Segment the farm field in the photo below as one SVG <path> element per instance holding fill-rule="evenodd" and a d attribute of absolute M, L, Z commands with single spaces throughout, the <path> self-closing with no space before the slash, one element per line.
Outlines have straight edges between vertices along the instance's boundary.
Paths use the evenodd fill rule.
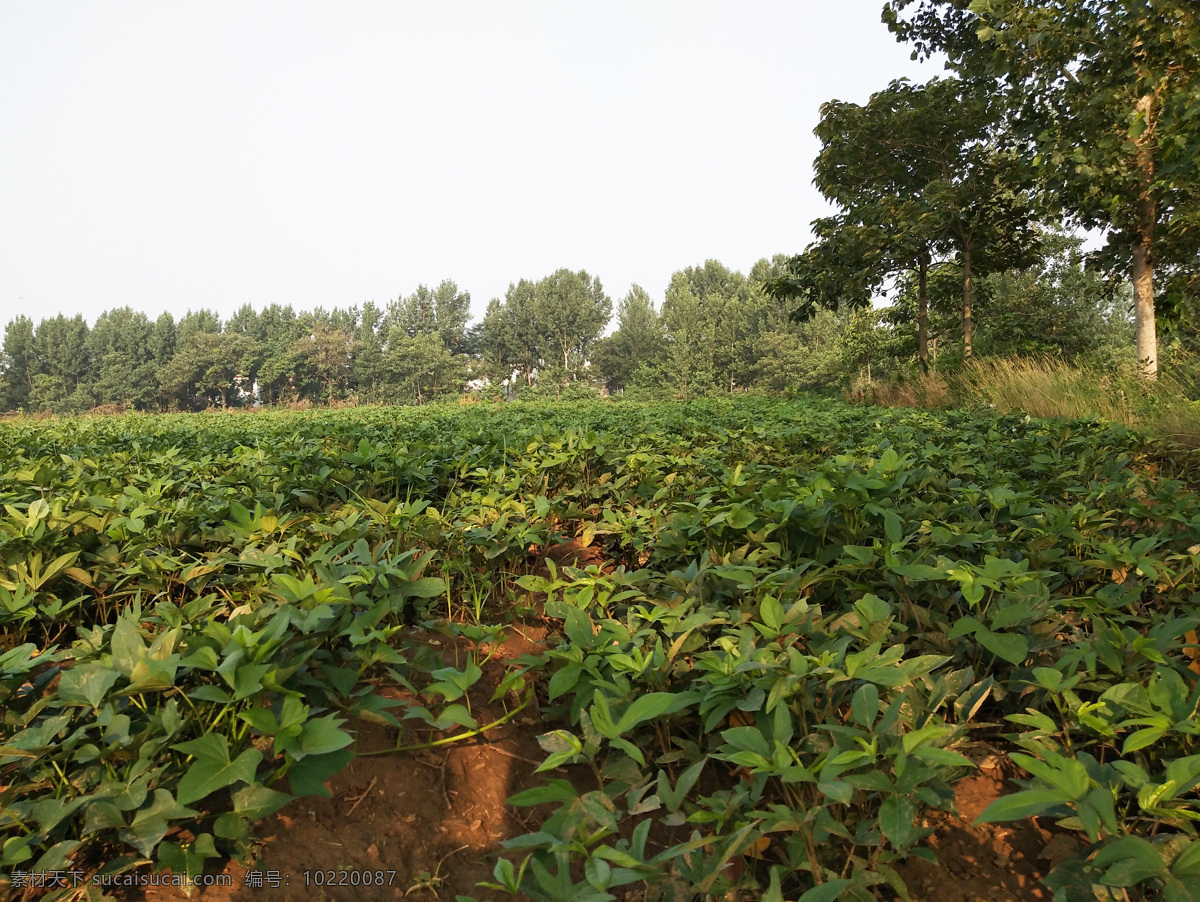
<path fill-rule="evenodd" d="M 1200 899 L 1198 675 L 1200 475 L 1196 459 L 1105 423 L 846 406 L 840 402 L 743 400 L 668 404 L 508 405 L 10 421 L 0 427 L 0 891 L 15 898 L 122 899 L 442 898 L 629 899 Z M 233 887 L 122 886 L 167 871 L 181 881 L 231 875 Z M 67 887 L 34 886 L 53 874 Z"/>

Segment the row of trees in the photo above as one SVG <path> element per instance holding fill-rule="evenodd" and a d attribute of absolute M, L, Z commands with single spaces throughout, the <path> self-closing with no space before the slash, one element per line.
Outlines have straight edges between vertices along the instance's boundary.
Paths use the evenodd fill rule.
<path fill-rule="evenodd" d="M 360 386 L 379 400 L 403 401 L 410 395 L 419 401 L 440 389 L 459 390 L 467 374 L 469 295 L 448 280 L 432 290 L 426 286 L 381 308 L 370 301 L 360 307 L 297 313 L 292 307 L 273 304 L 257 312 L 247 304 L 224 322 L 210 310 L 191 311 L 177 321 L 167 312 L 152 321 L 144 314 L 125 307 L 103 312 L 90 329 L 82 316 L 46 318 L 35 326 L 29 317 L 20 316 L 7 323 L 0 366 L 0 399 L 8 410 L 80 411 L 107 405 L 144 410 L 191 409 L 258 402 L 273 404 L 302 400 L 335 401 Z"/>
<path fill-rule="evenodd" d="M 1132 286 L 1137 354 L 1144 375 L 1157 373 L 1159 326 L 1181 332 L 1196 322 L 1200 302 L 1200 10 L 1189 0 L 888 0 L 882 18 L 899 38 L 912 44 L 916 59 L 944 53 L 953 76 L 918 85 L 896 81 L 861 105 L 833 101 L 823 106 L 816 133 L 823 144 L 815 165 L 817 185 L 840 211 L 814 223 L 815 240 L 770 286 L 774 295 L 791 300 L 802 319 L 820 309 L 865 308 L 881 293 L 898 285 L 916 294 L 917 361 L 923 370 L 929 367 L 929 273 L 958 272 L 962 357 L 974 353 L 976 284 L 980 277 L 1037 268 L 1054 252 L 1047 223 L 1065 223 L 1103 231 L 1108 244 L 1089 261 L 1111 275 L 1126 276 Z"/>
<path fill-rule="evenodd" d="M 223 322 L 209 310 L 152 319 L 127 307 L 105 311 L 90 328 L 81 316 L 47 318 L 37 324 L 23 315 L 7 323 L 0 360 L 0 401 L 7 410 L 78 412 L 104 405 L 143 410 L 193 410 L 207 407 L 304 402 L 420 403 L 461 394 L 471 385 L 510 383 L 520 397 L 558 397 L 607 391 L 639 397 L 691 397 L 747 390 L 782 394 L 844 385 L 850 380 L 900 372 L 926 352 L 939 367 L 962 359 L 952 337 L 961 334 L 960 274 L 951 263 L 932 263 L 920 278 L 899 278 L 891 307 L 822 309 L 800 322 L 766 288 L 789 273 L 785 257 L 758 261 L 746 276 L 713 260 L 675 272 L 658 304 L 637 284 L 615 306 L 595 276 L 563 269 L 538 281 L 521 280 L 489 305 L 480 323 L 469 322 L 470 296 L 450 280 L 385 304 L 297 313 L 291 306 L 244 307 Z M 988 274 L 975 287 L 975 306 L 981 317 L 974 344 L 982 354 L 1047 353 L 1111 362 L 1133 348 L 1125 299 L 1099 276 L 1085 269 L 1078 241 L 1059 235 L 1041 239 L 1043 254 L 1034 266 Z"/>

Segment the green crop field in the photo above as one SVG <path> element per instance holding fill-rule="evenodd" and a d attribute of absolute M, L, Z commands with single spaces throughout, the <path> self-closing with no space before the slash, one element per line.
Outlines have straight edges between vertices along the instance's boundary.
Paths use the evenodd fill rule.
<path fill-rule="evenodd" d="M 1200 511 L 1197 461 L 1103 423 L 751 400 L 684 404 L 521 405 L 10 421 L 0 427 L 0 873 L 157 867 L 187 876 L 251 848 L 256 823 L 298 796 L 326 794 L 325 781 L 352 761 L 361 724 L 387 727 L 397 756 L 481 738 L 519 713 L 537 711 L 544 772 L 508 804 L 548 811 L 528 833 L 505 840 L 488 892 L 561 900 L 635 898 L 889 899 L 906 893 L 897 866 L 911 855 L 930 857 L 924 812 L 953 806 L 952 784 L 973 771 L 981 749 L 1001 753 L 1020 769 L 1021 786 L 983 811 L 983 822 L 1039 817 L 1083 839 L 1047 879 L 1057 899 L 1123 898 L 1200 899 L 1196 641 Z M 477 690 L 489 652 L 513 619 L 542 616 L 553 626 L 542 651 L 507 661 L 484 714 Z M 422 639 L 434 630 L 471 652 L 449 667 Z M 545 551 L 566 542 L 590 550 L 589 566 L 556 566 Z"/>

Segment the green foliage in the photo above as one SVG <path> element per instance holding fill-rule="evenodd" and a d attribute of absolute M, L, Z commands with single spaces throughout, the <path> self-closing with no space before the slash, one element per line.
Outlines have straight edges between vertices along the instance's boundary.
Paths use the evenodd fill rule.
<path fill-rule="evenodd" d="M 617 888 L 811 898 L 903 891 L 894 864 L 923 849 L 922 810 L 948 807 L 978 735 L 1005 742 L 1029 779 L 984 815 L 990 821 L 1037 813 L 1087 837 L 1087 848 L 1049 878 L 1065 898 L 1093 884 L 1179 891 L 1193 875 L 1198 684 L 1185 649 L 1199 624 L 1200 495 L 1189 471 L 1120 426 L 955 412 L 891 411 L 812 401 L 787 404 L 748 399 L 680 405 L 529 404 L 227 417 L 215 415 L 10 423 L 0 485 L 0 765 L 0 834 L 6 863 L 30 866 L 125 851 L 191 875 L 210 857 L 243 853 L 258 819 L 322 785 L 355 755 L 356 717 L 394 728 L 392 753 L 468 740 L 527 710 L 535 679 L 545 686 L 542 783 L 511 800 L 553 809 L 537 831 L 511 840 L 494 885 L 538 900 L 611 895 Z M 520 605 L 525 592 L 541 592 L 562 636 L 540 656 L 511 663 L 496 695 L 506 713 L 486 723 L 472 706 L 497 633 L 485 623 Z M 574 538 L 611 564 L 536 573 L 528 549 Z M 427 629 L 437 611 L 474 625 L 440 625 L 465 653 L 452 660 L 434 653 Z M 565 764 L 592 772 L 586 784 L 561 779 Z M 405 701 L 387 700 L 380 684 L 402 686 Z M 179 826 L 196 837 L 188 846 L 167 838 Z"/>

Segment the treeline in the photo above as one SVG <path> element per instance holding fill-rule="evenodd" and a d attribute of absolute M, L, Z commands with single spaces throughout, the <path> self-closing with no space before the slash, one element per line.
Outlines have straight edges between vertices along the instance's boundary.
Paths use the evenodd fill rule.
<path fill-rule="evenodd" d="M 759 260 L 746 276 L 714 260 L 675 272 L 658 303 L 637 284 L 615 306 L 597 277 L 563 269 L 538 281 L 520 280 L 489 304 L 481 321 L 470 322 L 470 295 L 451 280 L 381 305 L 301 311 L 274 303 L 258 311 L 246 305 L 224 321 L 209 310 L 192 311 L 177 320 L 165 312 L 153 320 L 127 307 L 103 312 L 91 327 L 81 316 L 34 320 L 20 315 L 6 324 L 0 368 L 0 396 L 7 411 L 74 413 L 100 408 L 163 411 L 235 406 L 338 402 L 416 404 L 460 395 L 472 388 L 488 394 L 531 398 L 585 397 L 604 392 L 638 398 L 687 398 L 742 391 L 778 394 L 833 388 L 910 369 L 917 354 L 917 287 L 903 280 L 889 308 L 824 310 L 801 322 L 766 287 L 786 272 L 786 259 Z M 1084 268 L 1077 241 L 1058 236 L 1037 266 L 988 275 L 977 287 L 977 349 L 983 354 L 1042 353 L 1109 362 L 1133 357 L 1126 301 L 1102 279 Z M 927 280 L 932 312 L 927 328 L 936 362 L 947 367 L 961 358 L 954 339 L 962 330 L 952 267 L 933 267 Z"/>

